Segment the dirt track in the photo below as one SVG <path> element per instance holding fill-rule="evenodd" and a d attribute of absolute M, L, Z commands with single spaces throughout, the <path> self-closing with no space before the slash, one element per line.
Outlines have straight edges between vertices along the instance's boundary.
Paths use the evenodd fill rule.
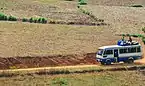
<path fill-rule="evenodd" d="M 79 55 L 68 55 L 64 56 L 58 55 L 54 56 L 38 57 L 12 57 L 4 58 L 0 58 L 0 69 L 12 69 L 27 68 L 31 68 L 46 67 L 64 66 L 70 66 L 83 65 L 81 66 L 86 65 L 100 65 L 98 64 L 100 63 L 96 62 L 95 53 L 87 53 L 89 54 Z M 141 64 L 145 64 L 145 58 L 142 59 L 137 61 L 135 61 L 135 65 Z M 121 64 L 120 64 L 118 65 L 123 65 Z"/>

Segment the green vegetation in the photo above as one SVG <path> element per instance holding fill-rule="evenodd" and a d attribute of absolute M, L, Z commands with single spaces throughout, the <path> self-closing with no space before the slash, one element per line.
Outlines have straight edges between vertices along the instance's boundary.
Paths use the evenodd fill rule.
<path fill-rule="evenodd" d="M 64 86 L 68 86 L 68 82 L 67 79 L 63 78 L 56 78 L 52 80 L 52 84 L 55 85 Z"/>
<path fill-rule="evenodd" d="M 38 18 L 35 18 L 31 17 L 30 19 L 24 18 L 23 17 L 22 22 L 26 22 L 35 23 L 43 23 L 43 24 L 47 23 L 47 19 L 42 17 Z M 16 17 L 12 16 L 6 16 L 5 14 L 1 13 L 0 14 L 0 20 L 8 21 L 6 20 L 11 21 L 17 21 L 18 19 Z"/>
<path fill-rule="evenodd" d="M 17 21 L 17 18 L 13 16 L 9 16 L 8 19 L 10 21 Z"/>
<path fill-rule="evenodd" d="M 0 14 L 0 20 L 8 21 L 6 20 L 11 21 L 17 21 L 17 18 L 13 16 L 6 16 L 5 14 L 1 13 Z"/>
<path fill-rule="evenodd" d="M 6 20 L 11 21 L 17 21 L 17 18 L 13 16 L 6 16 L 5 14 L 1 13 L 0 14 L 0 20 L 8 21 Z"/>
<path fill-rule="evenodd" d="M 0 20 L 7 20 L 7 16 L 5 14 L 1 13 L 0 14 Z"/>
<path fill-rule="evenodd" d="M 145 33 L 145 27 L 141 29 L 143 30 L 142 31 Z"/>
<path fill-rule="evenodd" d="M 29 20 L 30 23 L 47 23 L 47 19 L 45 18 L 34 18 L 32 16 Z"/>
<path fill-rule="evenodd" d="M 79 5 L 87 5 L 87 4 L 86 0 L 79 0 Z"/>
<path fill-rule="evenodd" d="M 28 19 L 27 18 L 23 18 L 22 21 L 23 22 L 28 22 Z"/>
<path fill-rule="evenodd" d="M 130 7 L 144 7 L 141 5 L 133 5 Z"/>

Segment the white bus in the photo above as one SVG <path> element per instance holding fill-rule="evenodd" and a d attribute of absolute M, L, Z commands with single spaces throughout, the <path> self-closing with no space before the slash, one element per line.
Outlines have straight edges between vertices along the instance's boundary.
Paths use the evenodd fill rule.
<path fill-rule="evenodd" d="M 115 45 L 107 46 L 99 47 L 99 49 L 96 55 L 96 58 L 98 62 L 101 62 L 101 64 L 104 64 L 102 65 L 106 64 L 108 65 L 109 64 L 117 62 L 132 63 L 135 61 L 133 60 L 141 59 L 142 55 L 142 48 L 140 44 L 136 44 L 138 45 L 129 45 L 125 46 Z"/>

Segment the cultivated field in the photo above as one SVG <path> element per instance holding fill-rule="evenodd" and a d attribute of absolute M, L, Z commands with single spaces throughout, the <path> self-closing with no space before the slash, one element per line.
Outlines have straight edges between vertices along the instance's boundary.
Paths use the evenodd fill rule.
<path fill-rule="evenodd" d="M 0 36 L 1 34 L 0 43 L 1 43 L 0 47 L 0 56 L 2 57 L 15 56 L 32 56 L 47 55 L 62 54 L 67 55 L 65 54 L 85 53 L 96 52 L 96 51 L 99 46 L 111 44 L 115 44 L 120 37 L 115 37 L 114 34 L 119 33 L 142 33 L 141 28 L 144 27 L 145 20 L 144 17 L 145 10 L 144 7 L 140 8 L 136 8 L 128 7 L 127 6 L 134 4 L 139 4 L 144 1 L 142 0 L 137 0 L 139 1 L 133 0 L 120 1 L 118 0 L 115 1 L 111 0 L 100 0 L 102 1 L 89 0 L 89 4 L 83 8 L 90 10 L 96 17 L 106 20 L 104 21 L 110 24 L 109 26 L 103 26 L 99 27 L 93 26 L 74 26 L 68 25 L 70 26 L 64 25 L 52 25 L 46 24 L 48 25 L 36 24 L 22 23 L 0 22 Z M 48 16 L 51 11 L 55 11 L 56 12 L 63 10 L 64 12 L 62 17 L 60 14 L 55 13 L 55 14 L 58 18 L 58 14 L 62 19 L 57 19 L 60 20 L 76 19 L 80 20 L 81 19 L 77 18 L 79 15 L 74 16 L 71 18 L 67 16 L 69 15 L 64 15 L 69 9 L 74 15 L 76 11 L 77 12 L 81 14 L 82 13 L 78 12 L 76 7 L 78 2 L 74 1 L 68 1 L 58 0 L 54 1 L 50 0 L 11 0 L 13 1 L 6 0 L 2 0 L 0 5 L 2 8 L 2 12 L 16 16 L 21 17 L 30 17 L 34 15 L 45 14 Z M 49 9 L 48 5 L 52 6 L 56 6 L 59 8 L 53 9 Z M 113 3 L 112 6 L 106 6 L 106 2 Z M 53 14 L 46 18 L 50 18 L 55 15 Z M 46 17 L 45 15 L 41 15 L 41 16 Z M 95 2 L 92 5 L 91 2 Z M 115 4 L 120 6 L 114 6 Z M 83 14 L 81 15 L 88 16 L 84 14 Z M 22 13 L 22 12 L 26 12 L 27 13 Z M 31 13 L 35 13 L 36 14 L 31 14 Z M 99 4 L 99 6 L 97 5 L 95 4 Z M 66 4 L 68 5 L 63 5 Z M 125 6 L 123 5 L 126 4 Z M 32 6 L 35 5 L 37 6 Z M 67 17 L 69 18 L 64 18 Z M 56 18 L 51 18 L 54 19 Z M 83 19 L 85 18 L 80 18 Z"/>
<path fill-rule="evenodd" d="M 145 25 L 145 17 L 144 19 L 145 11 L 145 0 L 88 0 L 88 5 L 81 7 L 84 9 L 92 13 L 97 19 L 102 19 L 109 25 L 101 26 L 78 25 L 50 24 L 26 23 L 18 21 L 17 22 L 1 21 L 0 22 L 0 66 L 1 70 L 4 69 L 30 68 L 35 67 L 44 67 L 48 66 L 50 67 L 55 66 L 78 65 L 89 65 L 93 64 L 98 65 L 95 59 L 95 54 L 99 46 L 116 44 L 117 40 L 121 38 L 114 35 L 116 34 L 123 33 L 139 33 L 143 34 L 142 29 Z M 6 86 L 13 85 L 11 86 L 20 85 L 24 86 L 31 85 L 36 85 L 43 86 L 47 85 L 54 86 L 60 86 L 60 84 L 66 84 L 63 86 L 79 86 L 83 85 L 88 86 L 117 86 L 115 85 L 124 86 L 144 86 L 144 72 L 136 71 L 119 71 L 117 72 L 106 72 L 87 74 L 82 74 L 78 75 L 74 74 L 66 75 L 58 75 L 54 76 L 44 75 L 41 76 L 37 75 L 21 75 L 16 77 L 6 78 L 7 77 L 0 78 L 0 85 Z M 43 17 L 48 18 L 48 21 L 52 20 L 56 21 L 87 22 L 98 22 L 89 16 L 79 11 L 77 7 L 77 0 L 72 1 L 60 0 L 0 0 L 0 11 L 8 15 L 12 15 L 21 18 L 39 17 Z M 129 7 L 135 4 L 138 4 L 144 6 L 140 8 Z M 139 62 L 145 63 L 145 60 L 140 60 Z M 141 41 L 137 39 L 139 42 Z"/>

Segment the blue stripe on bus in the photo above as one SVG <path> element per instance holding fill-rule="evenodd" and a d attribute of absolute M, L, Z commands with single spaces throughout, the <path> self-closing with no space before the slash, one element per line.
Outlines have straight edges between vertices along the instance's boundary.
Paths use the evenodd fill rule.
<path fill-rule="evenodd" d="M 114 56 L 113 58 L 97 58 L 97 60 L 98 62 L 98 59 L 102 61 L 99 62 L 106 62 L 107 59 L 111 60 L 111 62 L 116 62 L 116 58 Z M 118 62 L 125 61 L 127 61 L 129 57 L 118 57 Z M 135 60 L 140 59 L 141 59 L 141 56 L 133 56 L 132 58 Z"/>

